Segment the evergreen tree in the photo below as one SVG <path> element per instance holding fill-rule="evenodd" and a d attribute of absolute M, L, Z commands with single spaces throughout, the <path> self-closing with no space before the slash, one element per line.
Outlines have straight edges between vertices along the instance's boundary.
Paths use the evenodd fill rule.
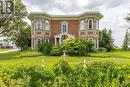
<path fill-rule="evenodd" d="M 127 29 L 125 36 L 123 43 L 122 49 L 124 50 L 128 50 L 128 31 Z"/>
<path fill-rule="evenodd" d="M 107 51 L 112 51 L 114 47 L 113 41 L 114 42 L 112 38 L 112 31 L 110 30 L 104 29 L 100 31 L 99 34 L 99 47 L 102 47 L 107 49 Z"/>
<path fill-rule="evenodd" d="M 127 17 L 125 19 L 128 21 L 130 21 L 130 12 Z"/>

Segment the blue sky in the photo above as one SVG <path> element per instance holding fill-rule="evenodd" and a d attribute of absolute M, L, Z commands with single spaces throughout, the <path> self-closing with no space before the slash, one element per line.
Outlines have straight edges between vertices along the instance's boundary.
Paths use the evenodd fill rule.
<path fill-rule="evenodd" d="M 115 45 L 120 46 L 122 45 L 122 42 L 124 38 L 125 33 L 127 28 L 130 27 L 130 23 L 129 23 L 124 19 L 130 11 L 130 0 L 22 0 L 23 2 L 27 7 L 28 12 L 37 12 L 41 11 L 42 12 L 46 12 L 52 14 L 62 15 L 71 14 L 77 14 L 86 11 L 95 11 L 97 10 L 101 12 L 104 16 L 104 17 L 100 22 L 100 29 L 107 28 L 107 29 L 111 29 L 113 32 L 113 37 L 115 41 Z"/>

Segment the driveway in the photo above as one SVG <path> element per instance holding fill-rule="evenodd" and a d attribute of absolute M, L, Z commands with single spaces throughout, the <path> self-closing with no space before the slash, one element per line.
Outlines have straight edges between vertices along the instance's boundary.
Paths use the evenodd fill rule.
<path fill-rule="evenodd" d="M 14 49 L 12 49 L 5 51 L 1 51 L 0 53 L 3 53 L 14 52 L 20 51 L 20 49 L 18 48 Z"/>

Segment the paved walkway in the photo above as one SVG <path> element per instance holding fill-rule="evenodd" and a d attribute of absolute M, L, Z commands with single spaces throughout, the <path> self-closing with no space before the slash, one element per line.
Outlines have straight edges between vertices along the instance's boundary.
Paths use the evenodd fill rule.
<path fill-rule="evenodd" d="M 5 53 L 12 52 L 16 52 L 20 50 L 21 49 L 15 48 L 17 49 L 12 49 L 5 51 L 1 51 L 0 53 Z"/>

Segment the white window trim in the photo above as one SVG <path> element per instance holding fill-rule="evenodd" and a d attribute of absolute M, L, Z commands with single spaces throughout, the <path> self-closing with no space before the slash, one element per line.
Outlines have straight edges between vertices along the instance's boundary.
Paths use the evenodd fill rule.
<path fill-rule="evenodd" d="M 68 22 L 66 21 L 62 21 L 61 24 L 61 32 L 64 33 L 68 33 Z M 66 32 L 63 32 L 63 25 L 66 25 Z"/>
<path fill-rule="evenodd" d="M 88 19 L 88 29 L 93 29 L 93 19 Z M 89 28 L 89 21 L 92 20 L 92 28 Z"/>
<path fill-rule="evenodd" d="M 85 25 L 84 27 L 85 24 L 85 21 L 83 20 L 81 20 L 80 23 L 80 29 L 81 31 L 85 29 Z"/>
<path fill-rule="evenodd" d="M 96 29 L 99 29 L 99 20 L 96 20 Z"/>
<path fill-rule="evenodd" d="M 50 24 L 48 20 L 45 20 L 45 30 L 48 31 L 50 30 Z"/>
<path fill-rule="evenodd" d="M 36 24 L 34 20 L 32 20 L 32 30 L 35 30 L 35 26 Z"/>

